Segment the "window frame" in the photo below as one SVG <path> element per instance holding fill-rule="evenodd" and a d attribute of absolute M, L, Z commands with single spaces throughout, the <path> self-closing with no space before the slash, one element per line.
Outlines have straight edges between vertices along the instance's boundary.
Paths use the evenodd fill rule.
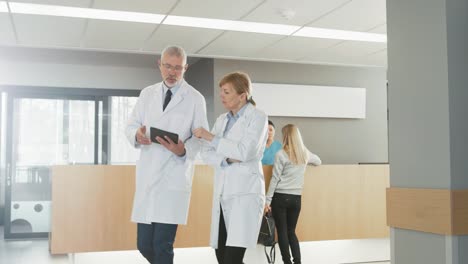
<path fill-rule="evenodd" d="M 132 97 L 138 97 L 141 90 L 125 89 L 75 88 L 63 87 L 29 86 L 7 85 L 0 85 L 0 94 L 6 93 L 6 120 L 0 120 L 6 124 L 5 133 L 0 135 L 6 139 L 5 144 L 0 146 L 0 153 L 6 156 L 2 159 L 0 156 L 0 161 L 4 160 L 5 164 L 0 164 L 6 182 L 5 190 L 4 219 L 4 239 L 11 239 L 47 238 L 49 233 L 10 233 L 11 203 L 11 184 L 7 183 L 11 178 L 11 172 L 9 169 L 12 162 L 12 143 L 13 105 L 14 100 L 23 98 L 42 99 L 82 100 L 94 101 L 95 107 L 94 119 L 95 123 L 94 154 L 94 164 L 108 164 L 109 160 L 107 155 L 102 155 L 102 153 L 110 153 L 111 149 L 110 140 L 112 131 L 108 130 L 111 121 L 109 117 L 110 111 L 110 103 L 111 97 L 117 96 Z M 102 123 L 99 124 L 99 104 L 102 103 Z M 102 132 L 103 132 L 100 139 L 99 128 L 101 124 Z M 0 211 L 2 207 L 0 203 Z M 109 131 L 108 133 L 103 131 Z"/>

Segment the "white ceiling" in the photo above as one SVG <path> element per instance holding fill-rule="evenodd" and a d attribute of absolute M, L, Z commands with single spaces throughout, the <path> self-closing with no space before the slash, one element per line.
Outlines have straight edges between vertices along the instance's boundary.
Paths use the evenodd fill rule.
<path fill-rule="evenodd" d="M 175 44 L 184 47 L 190 56 L 200 57 L 231 58 L 254 60 L 279 61 L 349 65 L 387 66 L 386 43 L 379 43 L 311 38 L 218 30 L 186 27 L 115 21 L 17 14 L 0 13 L 0 45 L 76 49 L 108 50 L 126 52 L 159 53 L 166 45 Z M 225 0 L 168 0 L 162 1 L 144 0 L 11 0 L 9 2 L 22 2 L 127 11 L 210 18 L 307 26 L 386 34 L 386 19 L 385 0 Z M 280 9 L 291 9 L 295 15 L 289 20 L 278 14 Z"/>

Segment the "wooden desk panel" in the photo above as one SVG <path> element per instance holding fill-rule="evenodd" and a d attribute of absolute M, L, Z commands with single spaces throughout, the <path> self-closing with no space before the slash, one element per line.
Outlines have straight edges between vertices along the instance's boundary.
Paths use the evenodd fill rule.
<path fill-rule="evenodd" d="M 52 194 L 52 226 L 50 244 L 51 254 L 82 252 L 124 250 L 136 250 L 136 225 L 130 222 L 130 218 L 134 188 L 134 166 L 103 166 L 57 166 L 53 167 Z M 387 237 L 389 230 L 386 225 L 385 190 L 389 185 L 388 165 L 323 165 L 318 167 L 308 167 L 306 171 L 301 215 L 299 220 L 297 233 L 301 241 Z M 179 225 L 175 247 L 191 247 L 208 246 L 211 215 L 213 180 L 213 169 L 206 165 L 196 165 L 188 224 L 187 226 Z M 272 166 L 264 166 L 265 180 L 268 185 L 271 176 Z"/>
<path fill-rule="evenodd" d="M 93 166 L 79 165 L 77 166 L 53 166 L 52 171 L 52 214 L 50 244 L 50 249 L 52 254 L 79 252 L 106 251 L 136 249 L 136 225 L 130 222 L 131 211 L 135 186 L 134 176 L 135 166 Z"/>
<path fill-rule="evenodd" d="M 187 225 L 179 225 L 178 227 L 176 239 L 175 243 L 175 247 L 205 247 L 209 245 L 211 220 L 213 181 L 214 170 L 212 167 L 205 165 L 197 165 L 195 169 L 192 187 L 192 192 Z"/>
<path fill-rule="evenodd" d="M 389 229 L 386 224 L 385 190 L 389 183 L 388 165 L 325 165 L 317 167 L 308 167 L 305 176 L 305 184 L 302 199 L 302 208 L 297 229 L 298 238 L 302 241 L 370 238 L 389 237 Z"/>

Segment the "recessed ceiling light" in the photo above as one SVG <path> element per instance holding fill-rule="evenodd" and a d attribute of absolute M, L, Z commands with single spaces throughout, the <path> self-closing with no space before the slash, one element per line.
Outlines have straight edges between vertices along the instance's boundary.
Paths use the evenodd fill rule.
<path fill-rule="evenodd" d="M 22 14 L 45 15 L 67 17 L 84 18 L 108 20 L 135 22 L 157 24 L 161 22 L 165 15 L 156 14 L 120 11 L 86 8 L 50 5 L 33 4 L 25 3 L 10 2 L 11 13 Z"/>
<path fill-rule="evenodd" d="M 8 12 L 8 10 L 7 3 L 5 2 L 1 2 L 0 0 L 0 12 Z"/>
<path fill-rule="evenodd" d="M 329 29 L 308 27 L 304 27 L 292 35 L 295 36 L 307 37 L 320 38 L 331 39 L 348 40 L 357 41 L 378 42 L 387 42 L 387 36 L 384 34 L 380 34 L 364 32 L 349 31 Z"/>
<path fill-rule="evenodd" d="M 191 17 L 179 16 L 169 16 L 165 19 L 163 24 L 168 25 L 180 26 L 215 29 L 234 31 L 250 32 L 270 34 L 285 35 L 289 35 L 300 28 L 300 26 L 296 26 L 279 24 L 262 23 L 241 21 L 231 20 L 227 20 L 204 18 Z"/>

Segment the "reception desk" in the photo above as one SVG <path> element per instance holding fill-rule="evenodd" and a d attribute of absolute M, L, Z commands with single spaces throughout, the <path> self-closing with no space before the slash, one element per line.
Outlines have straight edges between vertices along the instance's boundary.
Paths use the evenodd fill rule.
<path fill-rule="evenodd" d="M 52 170 L 52 225 L 50 237 L 50 250 L 52 254 L 123 250 L 136 250 L 136 224 L 129 222 L 133 199 L 135 166 L 98 165 L 92 166 L 77 166 L 54 166 Z M 386 224 L 385 191 L 389 184 L 389 165 L 323 165 L 318 167 L 308 166 L 305 175 L 305 183 L 302 200 L 302 209 L 297 228 L 298 237 L 302 241 L 370 238 L 388 237 L 389 229 Z M 209 245 L 213 181 L 214 170 L 208 165 L 196 165 L 195 169 L 188 225 L 178 227 L 175 247 L 204 247 Z M 265 178 L 267 187 L 271 177 L 272 166 L 264 166 Z"/>

